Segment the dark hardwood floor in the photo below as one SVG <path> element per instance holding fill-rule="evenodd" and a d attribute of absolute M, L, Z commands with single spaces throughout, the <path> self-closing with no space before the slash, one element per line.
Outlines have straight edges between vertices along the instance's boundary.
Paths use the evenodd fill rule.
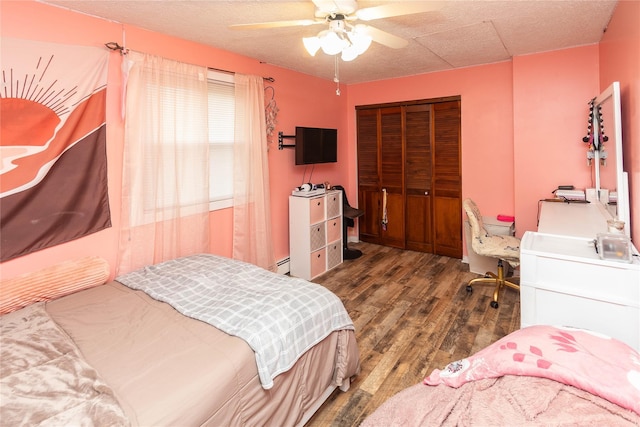
<path fill-rule="evenodd" d="M 469 272 L 468 265 L 457 259 L 363 243 L 349 243 L 350 248 L 360 248 L 365 255 L 355 260 L 347 260 L 338 267 L 313 280 L 331 290 L 341 298 L 355 325 L 360 352 L 362 370 L 346 393 L 336 391 L 306 425 L 310 427 L 329 426 L 357 426 L 382 403 L 400 390 L 420 382 L 436 368 L 440 369 L 450 362 L 466 357 L 518 328 L 520 321 L 519 293 L 510 289 L 503 291 L 498 310 L 489 306 L 494 288 L 485 285 L 477 286 L 471 294 L 466 292 L 466 282 L 480 276 Z"/>

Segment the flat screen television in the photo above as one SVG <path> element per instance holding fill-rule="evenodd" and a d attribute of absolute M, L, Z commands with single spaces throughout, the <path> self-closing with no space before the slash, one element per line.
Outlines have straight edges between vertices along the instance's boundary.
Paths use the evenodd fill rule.
<path fill-rule="evenodd" d="M 301 165 L 337 162 L 337 129 L 329 129 L 305 127 L 296 127 L 295 140 L 295 165 Z"/>

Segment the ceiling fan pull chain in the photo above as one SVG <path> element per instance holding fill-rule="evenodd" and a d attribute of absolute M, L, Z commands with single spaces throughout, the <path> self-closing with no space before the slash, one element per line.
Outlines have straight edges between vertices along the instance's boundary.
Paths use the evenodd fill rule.
<path fill-rule="evenodd" d="M 339 66 L 338 55 L 334 55 L 334 81 L 336 84 L 336 95 L 340 97 L 339 77 Z"/>

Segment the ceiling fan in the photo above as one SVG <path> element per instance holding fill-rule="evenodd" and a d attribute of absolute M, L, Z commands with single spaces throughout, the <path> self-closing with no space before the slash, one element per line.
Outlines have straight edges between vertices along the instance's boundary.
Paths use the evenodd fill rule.
<path fill-rule="evenodd" d="M 321 24 L 328 25 L 328 29 L 323 30 L 315 37 L 302 38 L 306 49 L 313 56 L 320 49 L 331 56 L 342 52 L 342 60 L 349 61 L 366 51 L 372 41 L 388 47 L 397 49 L 407 46 L 408 41 L 402 38 L 369 25 L 358 23 L 357 21 L 368 21 L 398 16 L 434 11 L 438 7 L 432 2 L 418 1 L 395 2 L 382 5 L 359 9 L 356 0 L 312 0 L 315 6 L 315 15 L 313 19 L 308 19 L 242 24 L 230 25 L 231 29 L 258 29 L 316 25 Z"/>

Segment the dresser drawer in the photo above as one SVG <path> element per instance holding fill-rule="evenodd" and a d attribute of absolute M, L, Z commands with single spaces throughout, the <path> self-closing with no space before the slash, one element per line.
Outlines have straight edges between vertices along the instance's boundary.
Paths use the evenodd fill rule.
<path fill-rule="evenodd" d="M 334 242 L 342 238 L 342 220 L 339 216 L 335 218 L 331 219 L 326 222 L 326 232 L 327 240 L 326 238 L 327 243 Z"/>
<path fill-rule="evenodd" d="M 313 224 L 321 222 L 325 220 L 325 196 L 310 199 L 309 202 L 310 223 Z"/>
<path fill-rule="evenodd" d="M 327 269 L 331 269 L 335 267 L 340 264 L 341 264 L 342 260 L 342 246 L 340 241 L 328 245 L 326 249 L 327 249 Z"/>
<path fill-rule="evenodd" d="M 310 274 L 311 278 L 318 276 L 326 271 L 326 249 L 325 248 L 311 253 L 310 266 L 311 266 L 310 270 Z"/>
<path fill-rule="evenodd" d="M 580 296 L 597 300 L 638 307 L 640 303 L 640 275 L 637 269 L 624 268 L 629 264 L 621 264 L 605 268 L 588 260 L 565 260 L 557 258 L 542 256 L 532 256 L 528 254 L 521 254 L 521 270 L 525 272 L 521 282 L 525 285 L 529 285 L 554 292 Z"/>
<path fill-rule="evenodd" d="M 327 218 L 341 217 L 341 210 L 340 212 L 342 192 L 337 190 L 336 192 L 332 192 L 327 194 L 326 200 L 327 206 L 326 205 Z"/>
<path fill-rule="evenodd" d="M 524 285 L 521 289 L 521 300 L 527 299 L 527 304 L 523 307 L 521 327 L 543 324 L 563 326 L 586 329 L 599 332 L 618 339 L 628 344 L 636 349 L 640 348 L 640 311 L 637 307 L 627 306 L 615 303 L 611 303 L 542 289 L 535 289 Z M 538 310 L 531 310 L 530 307 L 538 307 Z"/>
<path fill-rule="evenodd" d="M 309 250 L 314 251 L 321 248 L 325 246 L 326 241 L 325 224 L 323 221 L 322 223 L 316 224 L 310 227 L 309 231 L 310 235 L 310 246 Z"/>

